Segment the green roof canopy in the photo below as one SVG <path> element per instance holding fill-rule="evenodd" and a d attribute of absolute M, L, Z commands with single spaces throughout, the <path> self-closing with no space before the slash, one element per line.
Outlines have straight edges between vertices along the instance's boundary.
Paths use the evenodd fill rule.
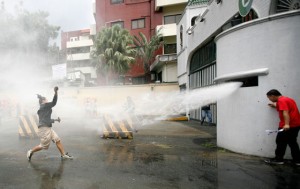
<path fill-rule="evenodd" d="M 189 0 L 188 2 L 188 6 L 194 5 L 207 4 L 209 0 Z"/>

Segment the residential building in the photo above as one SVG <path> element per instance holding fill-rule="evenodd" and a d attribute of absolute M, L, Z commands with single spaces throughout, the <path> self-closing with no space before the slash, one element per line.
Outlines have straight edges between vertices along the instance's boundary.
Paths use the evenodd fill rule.
<path fill-rule="evenodd" d="M 96 32 L 99 32 L 102 28 L 106 27 L 110 27 L 117 24 L 129 31 L 131 35 L 136 35 L 137 37 L 140 31 L 149 39 L 155 31 L 155 26 L 161 24 L 161 13 L 154 10 L 154 6 L 155 2 L 151 0 L 134 0 L 136 1 L 128 0 L 96 0 L 94 6 L 94 14 L 96 26 Z M 128 84 L 143 84 L 149 82 L 143 66 L 141 63 L 135 63 L 131 68 L 125 75 L 119 77 L 125 77 L 125 82 Z"/>
<path fill-rule="evenodd" d="M 274 156 L 275 138 L 267 135 L 264 130 L 271 129 L 277 129 L 278 122 L 277 113 L 270 110 L 267 105 L 269 103 L 266 94 L 270 89 L 276 88 L 284 94 L 293 98 L 300 104 L 300 89 L 295 81 L 300 73 L 299 61 L 300 57 L 300 39 L 298 35 L 300 28 L 300 1 L 281 0 L 251 0 L 247 1 L 239 0 L 235 1 L 215 0 L 190 0 L 182 18 L 177 26 L 177 35 L 178 67 L 178 82 L 182 89 L 191 90 L 228 82 L 241 82 L 242 86 L 233 95 L 218 101 L 213 107 L 214 121 L 217 125 L 217 140 L 218 146 L 240 153 L 269 157 Z M 188 112 L 192 119 L 200 119 L 200 110 L 195 110 Z"/>
<path fill-rule="evenodd" d="M 65 53 L 66 57 L 67 69 L 67 78 L 70 85 L 81 86 L 92 86 L 96 84 L 97 78 L 96 71 L 92 63 L 90 56 L 91 49 L 93 45 L 93 41 L 90 34 L 91 29 L 84 29 L 82 30 L 63 32 L 61 34 L 61 50 Z"/>
<path fill-rule="evenodd" d="M 156 32 L 161 32 L 163 37 L 164 45 L 162 54 L 157 56 L 153 64 L 151 65 L 150 70 L 156 73 L 158 81 L 163 82 L 178 82 L 177 75 L 177 51 L 176 46 L 177 42 L 176 38 L 177 30 L 176 24 L 178 23 L 187 4 L 188 0 L 176 0 L 172 1 L 164 0 L 155 0 L 155 10 L 161 10 L 162 14 L 162 24 L 156 26 Z"/>
<path fill-rule="evenodd" d="M 158 53 L 159 54 L 150 68 L 151 74 L 150 80 L 149 78 L 148 80 L 142 64 L 135 64 L 126 75 L 127 79 L 133 84 L 140 84 L 149 82 L 177 82 L 177 72 L 176 49 L 176 23 L 180 19 L 182 12 L 186 6 L 187 0 L 176 0 L 174 1 L 164 0 L 96 0 L 94 7 L 94 14 L 96 22 L 96 32 L 100 31 L 104 27 L 109 27 L 115 24 L 118 24 L 129 31 L 133 35 L 137 35 L 141 32 L 149 39 L 154 34 L 159 31 L 162 32 L 163 38 L 165 45 Z"/>

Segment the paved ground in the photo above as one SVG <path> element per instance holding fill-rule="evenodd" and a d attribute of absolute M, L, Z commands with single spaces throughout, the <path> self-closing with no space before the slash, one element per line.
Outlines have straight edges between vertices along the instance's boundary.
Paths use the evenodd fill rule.
<path fill-rule="evenodd" d="M 212 189 L 216 188 L 225 189 L 252 189 L 260 188 L 264 189 L 285 188 L 300 188 L 300 169 L 291 165 L 275 166 L 269 166 L 263 163 L 262 158 L 235 154 L 216 147 L 216 126 L 200 126 L 199 122 L 191 121 L 176 122 L 160 121 L 139 129 L 132 140 L 108 139 L 101 139 L 99 120 L 80 121 L 76 120 L 65 120 L 59 125 L 53 127 L 60 136 L 65 147 L 75 158 L 71 160 L 61 161 L 55 145 L 51 143 L 50 150 L 34 154 L 31 163 L 26 160 L 26 151 L 40 142 L 35 139 L 19 139 L 17 133 L 18 124 L 17 120 L 4 120 L 0 128 L 0 188 L 10 189 L 36 188 L 91 189 L 114 189 L 118 188 L 127 189 Z"/>

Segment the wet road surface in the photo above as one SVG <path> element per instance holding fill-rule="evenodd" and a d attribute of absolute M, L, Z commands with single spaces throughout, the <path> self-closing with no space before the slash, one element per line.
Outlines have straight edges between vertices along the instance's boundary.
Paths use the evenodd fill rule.
<path fill-rule="evenodd" d="M 255 157 L 232 153 L 216 147 L 216 126 L 200 126 L 200 122 L 190 121 L 178 122 L 162 121 L 156 122 L 151 125 L 140 128 L 138 133 L 134 133 L 133 140 L 119 139 L 101 139 L 99 120 L 80 121 L 72 120 L 65 120 L 59 125 L 55 124 L 54 129 L 61 138 L 66 151 L 73 155 L 75 159 L 61 161 L 56 145 L 52 143 L 48 151 L 41 151 L 33 155 L 31 163 L 27 161 L 26 156 L 27 150 L 38 144 L 39 139 L 19 139 L 17 132 L 18 122 L 14 119 L 3 121 L 0 127 L 0 188 L 11 189 L 27 188 L 34 189 L 60 188 L 67 189 L 108 189 L 112 188 L 133 189 L 199 189 L 222 188 L 226 189 L 269 188 L 300 188 L 300 167 L 295 167 L 289 164 L 280 166 L 270 166 L 263 163 L 263 158 Z"/>

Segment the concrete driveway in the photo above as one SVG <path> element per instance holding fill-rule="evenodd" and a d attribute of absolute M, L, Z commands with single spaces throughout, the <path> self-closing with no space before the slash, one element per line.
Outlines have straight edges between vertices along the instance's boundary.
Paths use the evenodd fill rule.
<path fill-rule="evenodd" d="M 10 189 L 36 188 L 91 189 L 113 189 L 117 188 L 128 189 L 176 189 L 223 188 L 227 189 L 266 188 L 300 188 L 300 168 L 291 165 L 275 166 L 269 166 L 263 163 L 262 158 L 248 156 L 232 153 L 216 147 L 216 126 L 201 126 L 199 122 L 193 121 L 172 122 L 168 121 L 158 121 L 138 129 L 138 133 L 133 133 L 133 140 L 123 139 L 101 139 L 101 120 L 90 119 L 85 121 L 72 119 L 64 120 L 59 124 L 54 125 L 54 129 L 61 138 L 65 148 L 75 159 L 61 161 L 56 145 L 52 143 L 49 150 L 35 153 L 30 163 L 26 158 L 26 151 L 39 143 L 39 139 L 19 139 L 17 131 L 19 121 L 11 119 L 3 121 L 0 127 L 0 188 Z"/>

